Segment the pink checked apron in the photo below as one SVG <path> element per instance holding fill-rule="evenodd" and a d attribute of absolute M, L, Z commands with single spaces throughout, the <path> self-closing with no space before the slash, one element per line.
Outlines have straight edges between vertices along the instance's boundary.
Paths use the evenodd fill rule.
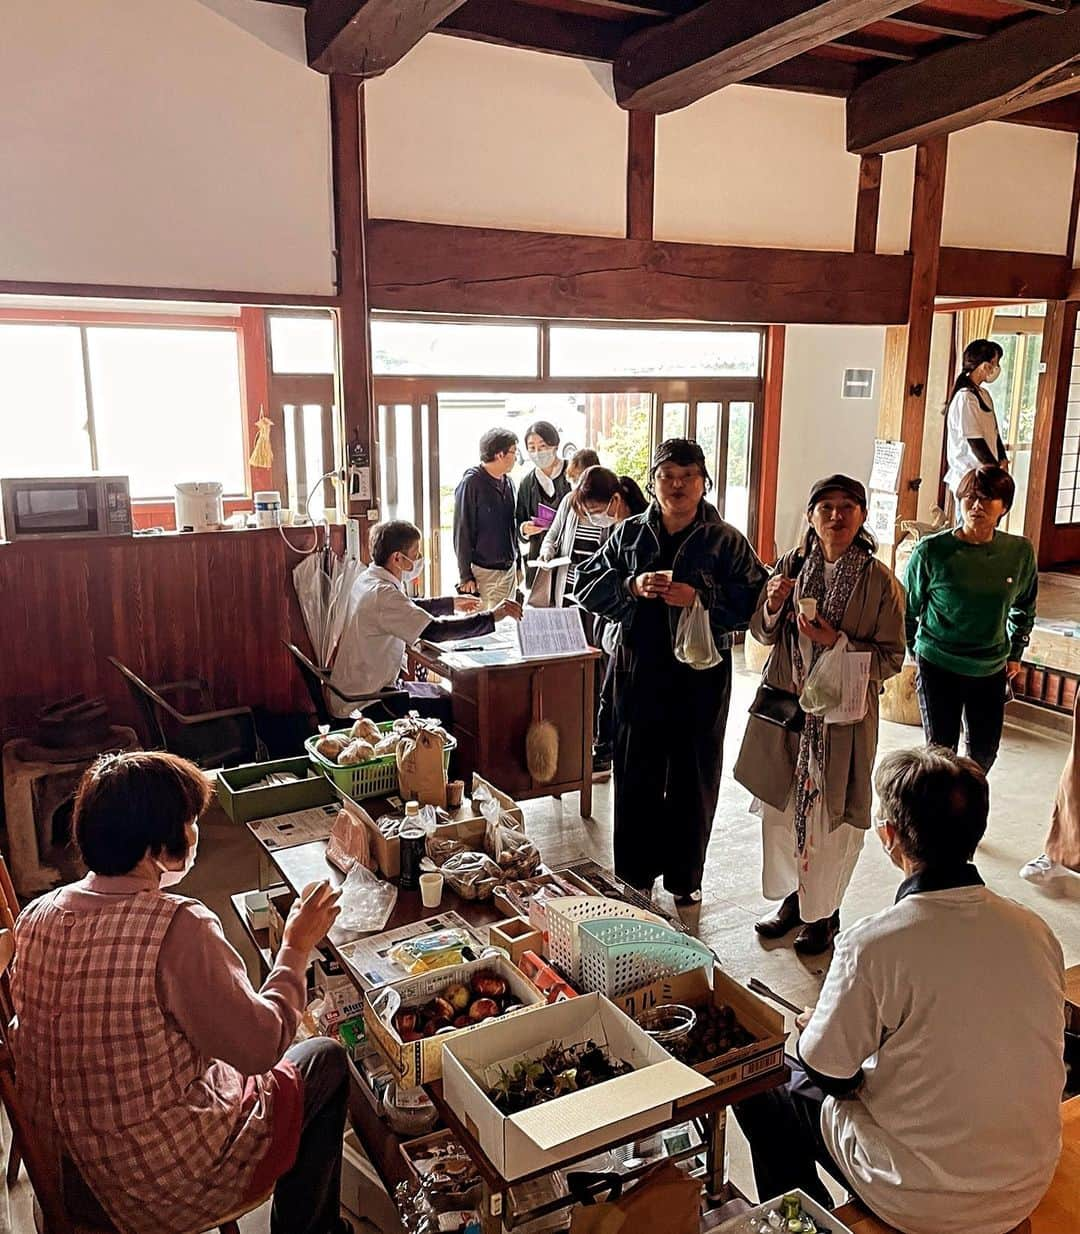
<path fill-rule="evenodd" d="M 56 906 L 54 892 L 31 904 L 17 920 L 13 994 L 20 1021 L 15 1043 L 17 1082 L 31 1120 L 44 1129 L 55 1125 L 67 1151 L 121 1234 L 181 1234 L 206 1229 L 238 1205 L 271 1141 L 269 1086 L 263 1076 L 248 1082 L 230 1065 L 205 1059 L 166 1017 L 156 998 L 155 978 L 160 948 L 182 898 L 147 890 L 95 912 L 75 913 Z"/>

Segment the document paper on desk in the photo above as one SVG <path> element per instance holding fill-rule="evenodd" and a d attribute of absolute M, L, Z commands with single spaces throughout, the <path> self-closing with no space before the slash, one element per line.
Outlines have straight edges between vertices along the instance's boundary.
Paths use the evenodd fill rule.
<path fill-rule="evenodd" d="M 865 716 L 867 711 L 871 661 L 872 653 L 845 651 L 842 658 L 842 695 L 840 703 L 824 715 L 824 723 L 831 725 L 850 725 L 860 722 Z"/>
<path fill-rule="evenodd" d="M 255 838 L 268 850 L 281 850 L 320 840 L 328 839 L 340 809 L 337 803 L 249 822 L 248 826 Z"/>
<path fill-rule="evenodd" d="M 526 659 L 541 659 L 585 653 L 589 650 L 582 623 L 580 611 L 575 607 L 565 608 L 525 608 L 522 618 L 517 627 L 517 637 L 522 657 Z"/>

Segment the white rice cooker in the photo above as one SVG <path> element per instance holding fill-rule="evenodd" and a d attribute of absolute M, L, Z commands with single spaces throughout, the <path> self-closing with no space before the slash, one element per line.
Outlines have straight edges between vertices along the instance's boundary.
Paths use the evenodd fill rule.
<path fill-rule="evenodd" d="M 177 483 L 175 494 L 176 526 L 179 531 L 190 530 L 196 532 L 220 529 L 224 525 L 223 486 L 219 481 Z"/>

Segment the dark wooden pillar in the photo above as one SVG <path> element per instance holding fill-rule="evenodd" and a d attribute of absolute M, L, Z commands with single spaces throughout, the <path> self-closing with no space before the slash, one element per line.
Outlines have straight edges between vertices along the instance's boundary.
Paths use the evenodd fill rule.
<path fill-rule="evenodd" d="M 333 175 L 339 299 L 339 395 L 346 450 L 352 462 L 362 457 L 374 477 L 377 470 L 372 457 L 374 404 L 365 239 L 367 220 L 363 84 L 358 78 L 337 74 L 330 76 Z M 365 513 L 371 502 L 349 501 L 349 515 L 361 518 L 362 532 L 366 526 Z"/>
<path fill-rule="evenodd" d="M 947 158 L 947 137 L 939 137 L 919 145 L 917 149 L 910 241 L 912 268 L 900 427 L 905 448 L 900 480 L 898 520 L 912 520 L 917 514 L 927 383 L 940 254 L 940 244 Z"/>
<path fill-rule="evenodd" d="M 876 253 L 882 170 L 882 155 L 865 155 L 860 158 L 859 181 L 854 240 L 854 252 Z"/>
<path fill-rule="evenodd" d="M 655 147 L 656 115 L 645 112 L 631 110 L 628 114 L 628 133 L 626 179 L 626 235 L 628 239 L 653 240 L 655 167 Z"/>

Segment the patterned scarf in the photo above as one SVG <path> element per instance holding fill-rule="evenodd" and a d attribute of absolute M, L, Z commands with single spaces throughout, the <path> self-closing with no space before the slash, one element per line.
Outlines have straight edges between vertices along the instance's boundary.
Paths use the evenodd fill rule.
<path fill-rule="evenodd" d="M 838 629 L 856 585 L 873 557 L 865 547 L 854 543 L 839 560 L 828 588 L 825 581 L 825 559 L 819 540 L 815 537 L 799 576 L 798 598 L 816 598 L 819 614 L 834 628 Z M 828 756 L 828 733 L 823 717 L 807 714 L 800 738 L 796 770 L 795 821 L 798 850 L 801 855 L 805 848 L 808 816 L 822 788 L 816 783 L 811 771 L 812 764 L 823 778 Z M 797 627 L 793 625 L 793 664 L 796 682 L 804 684 L 814 665 L 827 648 L 813 643 L 810 665 L 804 663 Z"/>

